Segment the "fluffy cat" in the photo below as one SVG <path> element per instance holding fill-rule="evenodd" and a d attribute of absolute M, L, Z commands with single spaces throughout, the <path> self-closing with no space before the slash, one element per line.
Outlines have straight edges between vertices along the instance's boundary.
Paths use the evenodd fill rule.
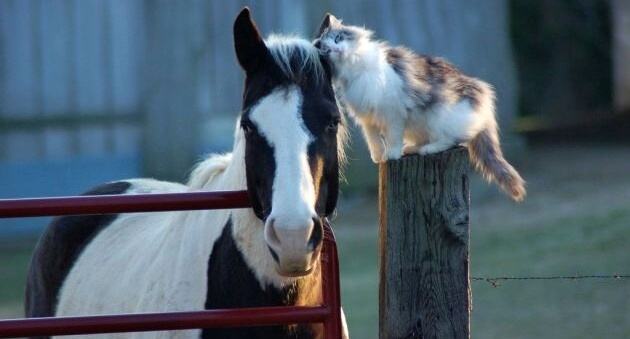
<path fill-rule="evenodd" d="M 495 93 L 490 85 L 478 79 L 467 76 L 443 59 L 419 55 L 404 47 L 393 47 L 384 42 L 372 40 L 372 32 L 361 27 L 345 25 L 331 14 L 327 14 L 322 22 L 315 45 L 333 64 L 335 86 L 338 96 L 361 127 L 370 151 L 371 158 L 376 163 L 399 158 L 404 154 L 429 154 L 439 152 L 460 144 L 467 145 L 473 165 L 488 181 L 494 181 L 515 201 L 522 201 L 526 194 L 524 181 L 518 173 L 504 158 L 500 146 L 497 123 L 495 117 Z"/>

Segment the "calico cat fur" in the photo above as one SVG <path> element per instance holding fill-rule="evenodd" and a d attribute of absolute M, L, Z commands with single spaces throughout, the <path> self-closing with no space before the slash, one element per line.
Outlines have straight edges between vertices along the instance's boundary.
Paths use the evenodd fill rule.
<path fill-rule="evenodd" d="M 519 174 L 505 159 L 501 149 L 495 113 L 495 93 L 491 86 L 485 82 L 466 75 L 444 59 L 417 54 L 405 47 L 394 47 L 385 42 L 374 40 L 371 31 L 361 27 L 346 25 L 331 14 L 327 14 L 322 23 L 315 44 L 323 55 L 327 56 L 333 65 L 335 86 L 338 96 L 355 120 L 360 125 L 369 148 L 372 160 L 377 163 L 400 158 L 404 154 L 428 154 L 440 152 L 461 144 L 467 146 L 473 164 L 486 180 L 496 182 L 514 201 L 522 201 L 526 194 L 525 183 Z"/>

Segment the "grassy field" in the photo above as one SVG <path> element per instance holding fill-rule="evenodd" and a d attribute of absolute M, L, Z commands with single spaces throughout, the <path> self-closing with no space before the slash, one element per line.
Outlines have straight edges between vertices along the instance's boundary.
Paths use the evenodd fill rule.
<path fill-rule="evenodd" d="M 524 164 L 519 166 L 528 182 L 529 196 L 525 203 L 516 205 L 502 196 L 490 194 L 482 198 L 472 191 L 471 225 L 471 276 L 535 276 L 589 274 L 630 274 L 630 147 L 558 146 L 552 148 L 532 150 Z M 473 282 L 473 310 L 472 333 L 475 338 L 630 338 L 630 280 L 555 280 L 551 281 L 507 281 L 495 287 L 485 282 Z M 377 338 L 378 315 L 377 264 L 377 225 L 378 213 L 374 195 L 342 202 L 338 218 L 334 222 L 341 257 L 342 297 L 352 337 L 362 339 Z M 24 276 L 32 241 L 20 243 L 0 243 L 0 315 L 6 317 L 20 315 Z"/>
<path fill-rule="evenodd" d="M 21 239 L 17 241 L 10 242 L 6 241 L 0 241 L 0 318 L 4 318 L 13 317 L 21 315 L 23 299 L 24 285 L 28 264 L 33 247 L 35 243 L 35 239 Z"/>

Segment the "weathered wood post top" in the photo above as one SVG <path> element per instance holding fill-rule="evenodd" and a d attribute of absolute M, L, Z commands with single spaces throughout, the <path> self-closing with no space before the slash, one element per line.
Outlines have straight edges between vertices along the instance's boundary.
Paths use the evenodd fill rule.
<path fill-rule="evenodd" d="M 380 338 L 470 338 L 469 235 L 469 193 L 468 176 L 469 162 L 467 148 L 459 147 L 441 153 L 425 156 L 412 155 L 380 165 L 379 181 L 380 237 L 379 331 Z"/>

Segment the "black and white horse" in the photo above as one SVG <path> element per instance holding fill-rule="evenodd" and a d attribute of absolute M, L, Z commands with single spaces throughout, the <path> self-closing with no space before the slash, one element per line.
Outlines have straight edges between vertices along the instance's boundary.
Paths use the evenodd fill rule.
<path fill-rule="evenodd" d="M 29 271 L 26 294 L 26 316 L 31 317 L 150 312 L 285 305 L 315 305 L 321 302 L 321 278 L 319 260 L 322 241 L 322 221 L 335 210 L 338 192 L 339 164 L 342 150 L 343 126 L 331 83 L 329 67 L 309 41 L 301 39 L 273 36 L 263 41 L 248 9 L 243 9 L 234 23 L 234 39 L 237 58 L 246 75 L 241 118 L 237 124 L 233 153 L 212 156 L 196 167 L 187 185 L 144 179 L 127 180 L 107 184 L 86 193 L 90 195 L 229 190 L 248 189 L 253 209 L 146 213 L 94 216 L 77 216 L 57 218 L 47 229 L 37 245 Z M 229 329 L 212 329 L 108 335 L 102 337 L 148 338 L 321 338 L 321 324 Z"/>

